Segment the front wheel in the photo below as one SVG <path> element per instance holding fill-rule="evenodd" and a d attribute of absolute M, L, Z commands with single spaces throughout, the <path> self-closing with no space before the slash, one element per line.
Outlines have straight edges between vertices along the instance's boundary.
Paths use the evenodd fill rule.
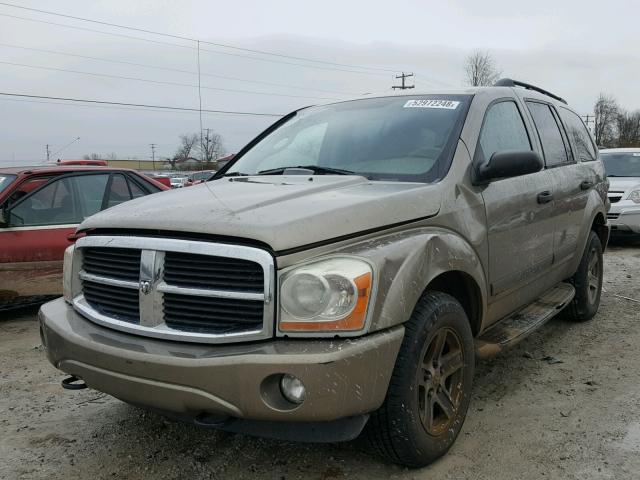
<path fill-rule="evenodd" d="M 598 310 L 600 301 L 603 279 L 603 255 L 602 246 L 598 236 L 595 232 L 591 231 L 577 271 L 570 280 L 576 291 L 574 298 L 565 310 L 564 316 L 573 321 L 580 322 L 586 321 L 592 318 Z"/>
<path fill-rule="evenodd" d="M 375 451 L 392 462 L 411 467 L 419 467 L 429 464 L 447 452 L 455 441 L 465 419 L 471 395 L 474 367 L 474 350 L 472 333 L 469 322 L 462 306 L 452 296 L 438 292 L 427 292 L 419 301 L 410 320 L 405 326 L 405 335 L 383 406 L 371 416 L 366 428 L 366 434 L 370 444 Z"/>

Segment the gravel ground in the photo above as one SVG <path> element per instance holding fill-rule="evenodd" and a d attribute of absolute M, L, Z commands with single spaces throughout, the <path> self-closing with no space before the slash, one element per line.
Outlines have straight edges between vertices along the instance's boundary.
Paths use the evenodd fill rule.
<path fill-rule="evenodd" d="M 573 324 L 555 319 L 513 349 L 478 365 L 472 403 L 461 435 L 449 454 L 428 468 L 409 470 L 382 462 L 366 453 L 365 446 L 357 442 L 329 445 L 295 444 L 216 432 L 178 424 L 127 405 L 96 391 L 67 392 L 58 385 L 63 375 L 48 364 L 39 339 L 35 308 L 0 314 L 0 479 L 209 479 L 236 478 L 259 479 L 480 479 L 640 479 L 640 302 L 640 246 L 611 246 L 606 255 L 605 290 L 599 314 L 587 324 Z"/>

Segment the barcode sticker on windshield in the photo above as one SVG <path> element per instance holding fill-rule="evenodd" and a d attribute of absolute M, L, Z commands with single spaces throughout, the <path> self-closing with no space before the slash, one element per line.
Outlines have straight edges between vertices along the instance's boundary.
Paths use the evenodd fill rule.
<path fill-rule="evenodd" d="M 423 108 L 446 109 L 456 109 L 460 103 L 459 101 L 445 100 L 424 100 L 416 99 L 414 100 L 410 100 L 405 103 L 404 108 Z"/>

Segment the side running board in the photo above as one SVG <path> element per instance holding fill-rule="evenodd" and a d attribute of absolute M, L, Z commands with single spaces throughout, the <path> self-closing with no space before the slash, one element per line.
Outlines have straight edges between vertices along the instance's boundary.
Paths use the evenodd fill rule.
<path fill-rule="evenodd" d="M 527 306 L 496 323 L 474 340 L 477 358 L 489 358 L 514 345 L 536 330 L 560 312 L 573 298 L 575 294 L 575 290 L 573 286 L 567 283 L 560 283 Z"/>

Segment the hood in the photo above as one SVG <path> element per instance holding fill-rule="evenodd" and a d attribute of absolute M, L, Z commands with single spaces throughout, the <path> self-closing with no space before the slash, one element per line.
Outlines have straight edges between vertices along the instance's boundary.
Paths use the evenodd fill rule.
<path fill-rule="evenodd" d="M 191 187 L 150 195 L 110 208 L 87 219 L 80 226 L 80 230 L 97 228 L 154 229 L 237 237 L 250 239 L 266 243 L 276 252 L 438 214 L 440 206 L 440 184 L 431 184 L 370 181 L 360 176 L 301 175 L 289 176 L 272 176 L 229 177 Z"/>
<path fill-rule="evenodd" d="M 635 189 L 634 187 L 640 189 L 640 177 L 607 177 L 609 181 L 610 186 L 609 187 L 609 192 L 626 192 Z"/>

